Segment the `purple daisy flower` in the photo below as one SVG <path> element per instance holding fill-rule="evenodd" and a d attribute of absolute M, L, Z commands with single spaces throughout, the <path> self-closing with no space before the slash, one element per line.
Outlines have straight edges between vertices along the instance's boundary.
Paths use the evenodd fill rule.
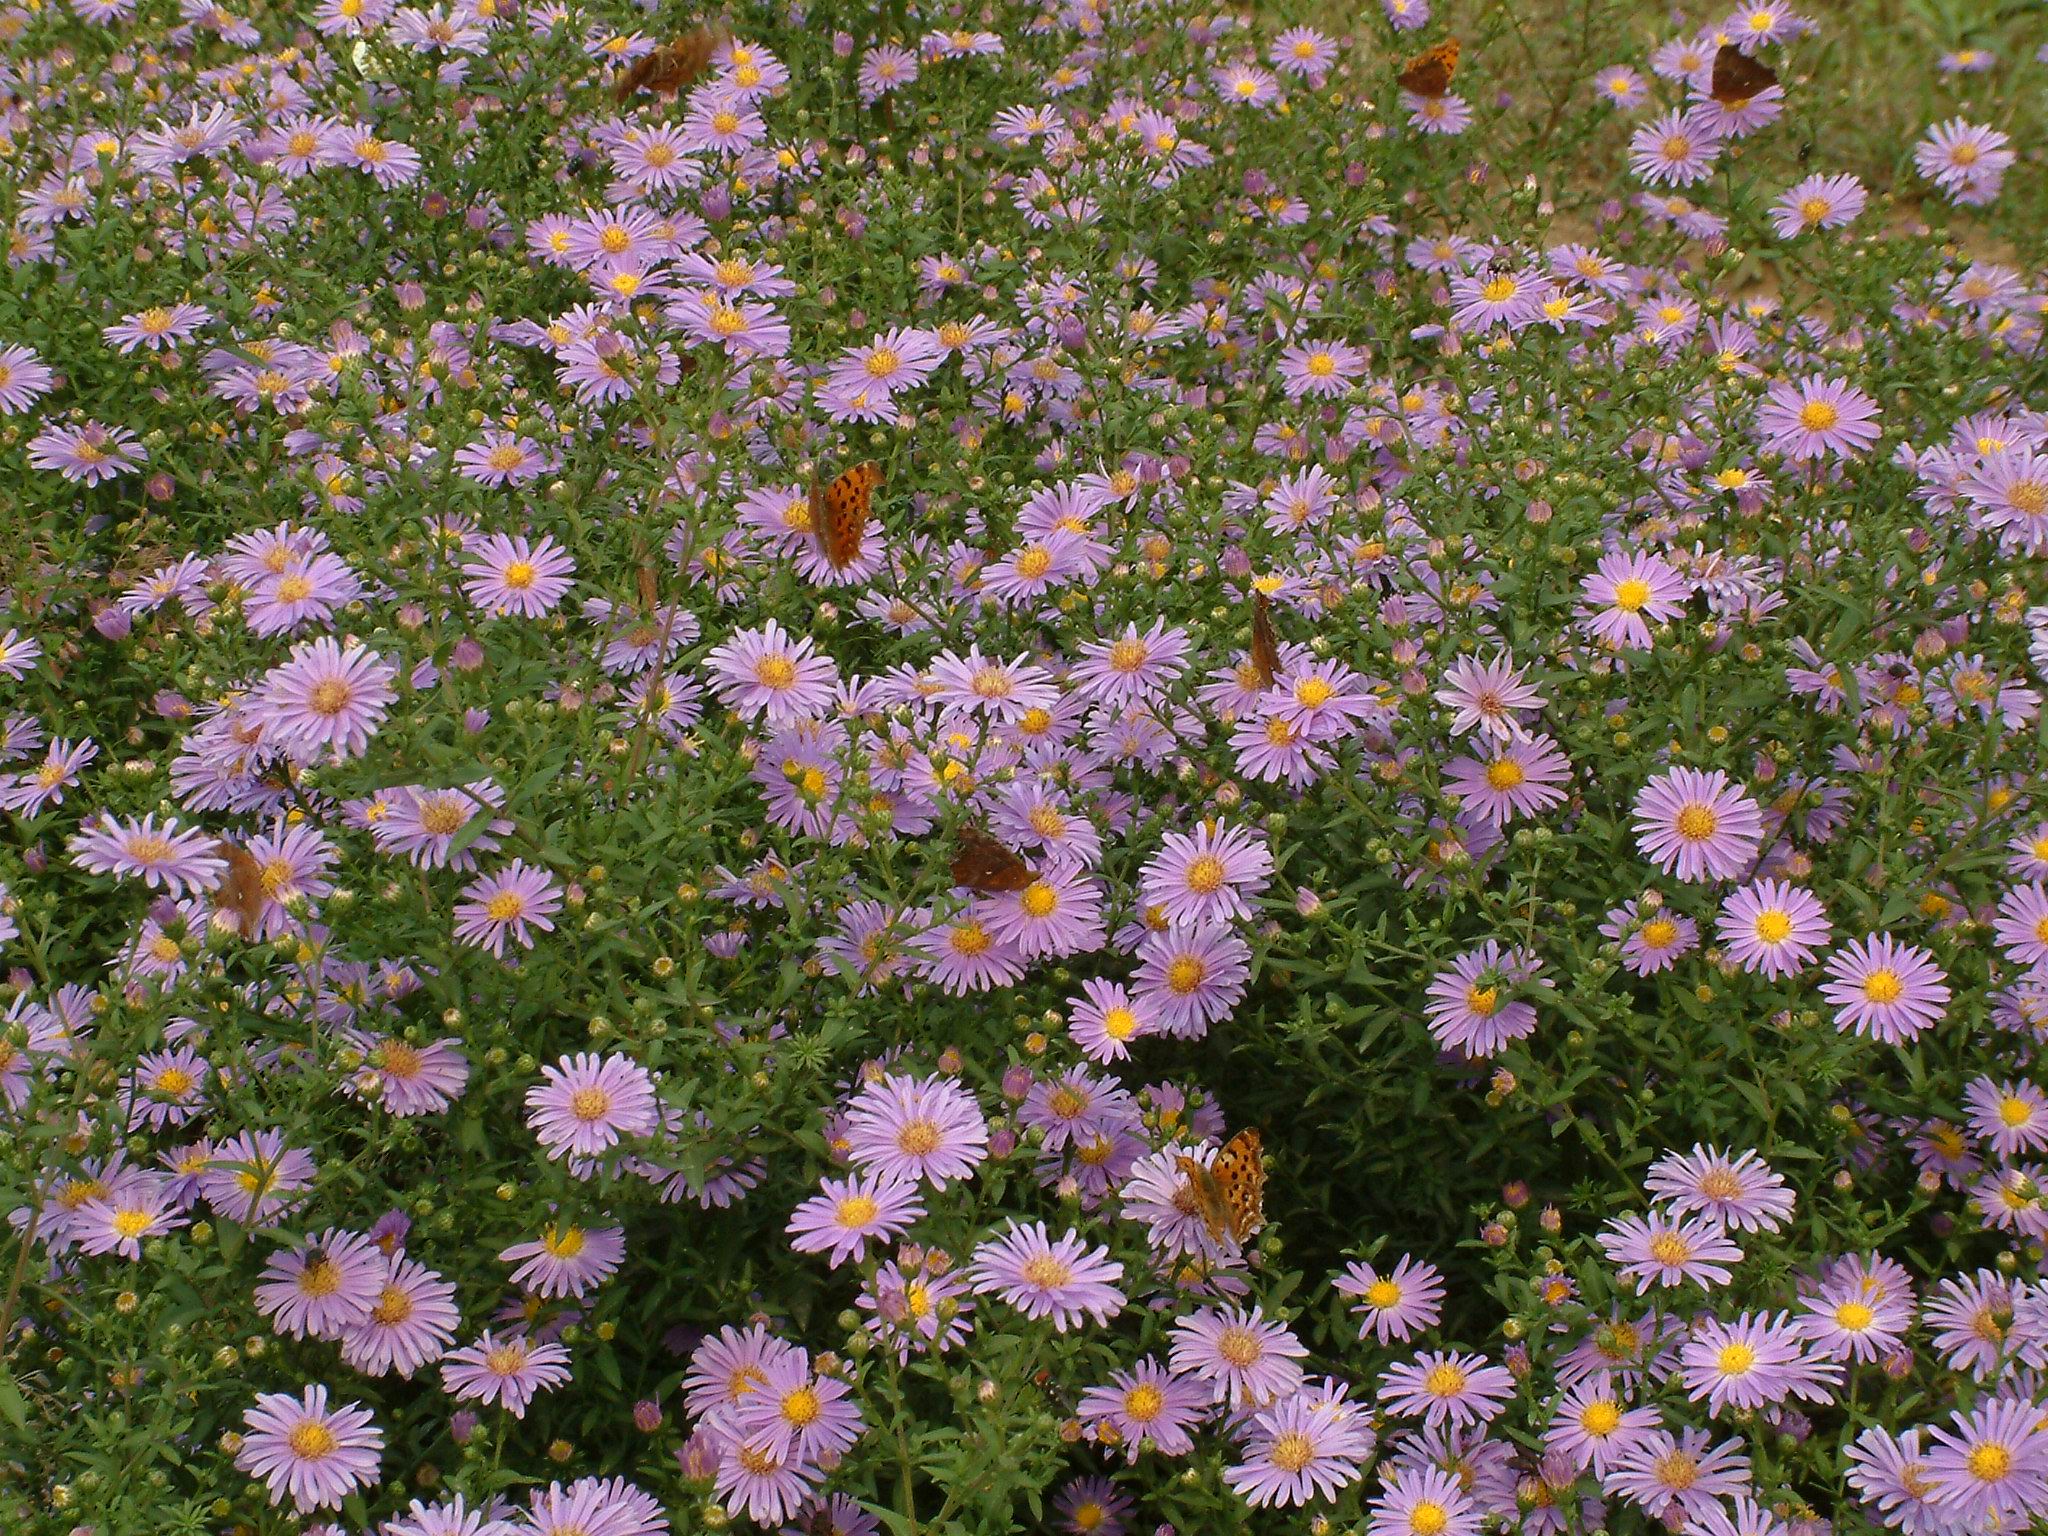
<path fill-rule="evenodd" d="M 267 1225 L 274 1218 L 301 1202 L 292 1198 L 313 1185 L 315 1162 L 305 1150 L 286 1147 L 283 1131 L 274 1129 L 243 1133 L 213 1146 L 200 1180 L 200 1190 L 207 1202 L 221 1215 L 247 1226 Z"/>
<path fill-rule="evenodd" d="M 1382 1491 L 1371 1500 L 1368 1536 L 1478 1536 L 1485 1512 L 1468 1496 L 1462 1477 L 1438 1468 L 1410 1465 L 1393 1467 L 1383 1474 Z"/>
<path fill-rule="evenodd" d="M 1686 1427 L 1675 1436 L 1662 1428 L 1649 1432 L 1622 1454 L 1602 1481 L 1604 1491 L 1630 1500 L 1653 1516 L 1676 1526 L 1714 1510 L 1722 1496 L 1741 1493 L 1750 1486 L 1750 1464 L 1738 1439 L 1714 1445 L 1708 1431 Z"/>
<path fill-rule="evenodd" d="M 1222 828 L 1205 821 L 1191 834 L 1170 832 L 1140 874 L 1142 901 L 1160 910 L 1170 924 L 1192 926 L 1250 919 L 1254 912 L 1247 899 L 1264 890 L 1273 871 L 1273 860 L 1263 840 L 1243 827 Z"/>
<path fill-rule="evenodd" d="M 310 1385 L 298 1397 L 281 1393 L 260 1393 L 244 1416 L 248 1430 L 235 1454 L 235 1467 L 267 1484 L 269 1502 L 276 1506 L 288 1497 L 299 1512 L 338 1507 L 351 1492 L 376 1485 L 384 1439 L 367 1409 L 354 1403 L 330 1408 L 325 1385 Z"/>
<path fill-rule="evenodd" d="M 361 756 L 397 695 L 392 686 L 398 668 L 350 637 L 345 643 L 326 636 L 296 646 L 287 662 L 264 675 L 249 715 L 262 726 L 265 740 L 297 755 L 313 757 L 325 751 L 343 758 Z"/>
<path fill-rule="evenodd" d="M 1435 1351 L 1419 1353 L 1412 1361 L 1391 1366 L 1382 1377 L 1377 1397 L 1386 1411 L 1400 1415 L 1420 1415 L 1431 1428 L 1446 1421 L 1456 1427 L 1486 1423 L 1496 1417 L 1515 1390 L 1514 1377 L 1505 1368 L 1490 1364 L 1483 1355 Z"/>
<path fill-rule="evenodd" d="M 1796 463 L 1830 457 L 1857 458 L 1869 450 L 1879 438 L 1878 409 L 1872 398 L 1845 380 L 1812 375 L 1802 380 L 1773 384 L 1758 414 L 1757 427 L 1764 450 L 1780 454 Z"/>
<path fill-rule="evenodd" d="M 1951 993 L 1944 973 L 1926 949 L 1897 942 L 1888 935 L 1879 934 L 1849 943 L 1830 957 L 1823 970 L 1829 979 L 1821 986 L 1822 997 L 1834 1007 L 1837 1029 L 1896 1045 L 1904 1044 L 1943 1018 Z"/>
<path fill-rule="evenodd" d="M 1939 1511 L 1958 1526 L 1968 1529 L 2048 1510 L 2048 1433 L 2042 1432 L 2039 1406 L 2025 1399 L 1997 1398 L 1954 1414 L 1949 1429 L 1930 1428 L 1926 1464 L 1930 1479 L 1940 1488 L 1936 1498 Z"/>
<path fill-rule="evenodd" d="M 148 456 L 133 433 L 122 427 L 110 427 L 96 421 L 88 421 L 74 428 L 49 423 L 27 443 L 30 467 L 56 471 L 66 480 L 93 486 L 140 468 Z"/>
<path fill-rule="evenodd" d="M 1751 865 L 1762 836 L 1762 812 L 1755 801 L 1721 770 L 1671 769 L 1646 785 L 1634 803 L 1634 824 L 1641 852 L 1665 872 L 1687 882 L 1733 878 Z"/>
<path fill-rule="evenodd" d="M 1352 1262 L 1333 1283 L 1338 1293 L 1358 1298 L 1351 1310 L 1360 1317 L 1360 1339 L 1371 1338 L 1381 1344 L 1404 1343 L 1421 1331 L 1434 1327 L 1440 1319 L 1445 1288 L 1437 1268 L 1403 1253 L 1388 1272 L 1382 1275 L 1371 1263 Z"/>
<path fill-rule="evenodd" d="M 1375 1440 L 1365 1416 L 1354 1404 L 1297 1396 L 1278 1403 L 1254 1417 L 1243 1449 L 1244 1462 L 1225 1469 L 1224 1484 L 1252 1507 L 1302 1505 L 1317 1497 L 1330 1498 L 1360 1479 Z"/>
<path fill-rule="evenodd" d="M 228 866 L 218 851 L 219 839 L 196 827 L 181 827 L 176 817 L 166 817 L 160 826 L 155 815 L 123 822 L 103 810 L 95 821 L 85 825 L 70 843 L 72 861 L 92 873 L 139 879 L 152 890 L 160 885 L 173 897 L 214 888 Z"/>
<path fill-rule="evenodd" d="M 1427 990 L 1429 1000 L 1425 1007 L 1431 1035 L 1444 1048 L 1474 1059 L 1495 1055 L 1508 1044 L 1535 1032 L 1537 1017 L 1534 1003 L 1514 994 L 1532 986 L 1544 990 L 1548 984 L 1539 978 L 1541 962 L 1531 950 L 1507 948 L 1490 939 L 1454 960 L 1450 969 L 1435 975 Z"/>
<path fill-rule="evenodd" d="M 2000 899 L 1993 922 L 1994 939 L 2014 965 L 2029 968 L 2048 968 L 2048 885 L 2038 880 L 2011 889 Z"/>
<path fill-rule="evenodd" d="M 525 1097 L 528 1126 L 552 1159 L 570 1156 L 592 1159 L 626 1139 L 652 1135 L 659 1125 L 654 1080 L 644 1067 L 624 1056 L 583 1053 L 563 1057 L 559 1063 L 542 1068 L 543 1082 L 529 1089 Z"/>
<path fill-rule="evenodd" d="M 1442 684 L 1433 695 L 1434 700 L 1452 711 L 1451 732 L 1456 737 L 1476 732 L 1500 740 L 1521 740 L 1528 734 L 1520 716 L 1524 711 L 1542 711 L 1547 702 L 1539 689 L 1524 680 L 1524 668 L 1516 666 L 1510 654 L 1504 653 L 1485 663 L 1466 656 L 1457 657 L 1444 672 Z"/>
<path fill-rule="evenodd" d="M 1712 1218 L 1676 1218 L 1653 1208 L 1646 1217 L 1629 1215 L 1613 1219 L 1598 1235 L 1598 1244 L 1621 1278 L 1634 1281 L 1638 1295 L 1655 1286 L 1672 1287 L 1693 1281 L 1706 1288 L 1728 1283 L 1734 1273 L 1728 1266 L 1742 1261 L 1742 1250 L 1727 1237 L 1720 1223 Z"/>
<path fill-rule="evenodd" d="M 857 1166 L 913 1182 L 924 1179 L 942 1190 L 951 1180 L 968 1178 L 987 1154 L 987 1125 L 973 1093 L 960 1083 L 936 1076 L 919 1079 L 890 1075 L 865 1086 L 849 1108 L 846 1131 L 847 1155 Z"/>
<path fill-rule="evenodd" d="M 534 948 L 533 930 L 554 931 L 553 916 L 561 907 L 561 886 L 552 874 L 515 858 L 507 867 L 470 882 L 454 909 L 454 935 L 459 941 L 487 949 L 492 955 L 502 957 L 507 939 L 524 949 Z"/>
<path fill-rule="evenodd" d="M 513 1334 L 501 1339 L 487 1328 L 472 1345 L 449 1352 L 440 1362 L 444 1389 L 458 1400 L 500 1405 L 516 1419 L 522 1419 L 536 1393 L 566 1384 L 571 1378 L 568 1350 L 559 1344 L 538 1342 Z"/>
<path fill-rule="evenodd" d="M 340 1357 L 354 1369 L 375 1377 L 393 1372 L 408 1379 L 416 1370 L 441 1358 L 453 1342 L 460 1319 L 453 1285 L 413 1259 L 400 1256 L 391 1259 L 368 1315 L 343 1331 Z"/>
<path fill-rule="evenodd" d="M 1140 945 L 1134 987 L 1139 998 L 1158 1020 L 1160 1032 L 1177 1038 L 1201 1038 L 1209 1025 L 1228 1017 L 1248 990 L 1250 949 L 1235 933 L 1224 927 L 1206 926 L 1149 934 Z"/>
<path fill-rule="evenodd" d="M 842 1180 L 827 1177 L 820 1181 L 821 1192 L 797 1205 L 786 1227 L 794 1252 L 824 1253 L 831 1268 L 865 1257 L 867 1244 L 896 1237 L 926 1213 L 916 1183 L 886 1171 L 867 1171 Z"/>
<path fill-rule="evenodd" d="M 572 558 L 549 536 L 531 542 L 525 537 L 493 534 L 474 547 L 463 567 L 463 590 L 473 604 L 488 614 L 538 618 L 553 610 L 572 586 L 576 567 Z"/>
<path fill-rule="evenodd" d="M 625 1253 L 624 1228 L 588 1228 L 566 1223 L 548 1223 L 538 1239 L 509 1246 L 498 1254 L 500 1260 L 517 1265 L 510 1281 L 539 1297 L 581 1297 L 616 1271 Z"/>
<path fill-rule="evenodd" d="M 385 1254 L 364 1235 L 331 1228 L 308 1239 L 306 1245 L 272 1259 L 254 1290 L 257 1313 L 270 1318 L 275 1332 L 294 1338 L 338 1339 L 350 1327 L 367 1319 L 380 1291 L 389 1265 Z"/>
<path fill-rule="evenodd" d="M 1100 1443 L 1122 1448 L 1128 1460 L 1135 1460 L 1147 1445 L 1170 1458 L 1188 1454 L 1195 1446 L 1191 1431 L 1207 1417 L 1213 1397 L 1207 1385 L 1173 1373 L 1149 1356 L 1128 1369 L 1113 1372 L 1109 1384 L 1087 1388 L 1079 1400 L 1075 1415 L 1092 1430 Z"/>
<path fill-rule="evenodd" d="M 748 1449 L 766 1452 L 779 1460 L 794 1460 L 830 1466 L 856 1443 L 864 1425 L 848 1384 L 827 1375 L 814 1374 L 807 1353 L 798 1349 L 765 1364 L 759 1383 L 723 1415 L 721 1429 Z"/>
<path fill-rule="evenodd" d="M 741 631 L 711 651 L 705 660 L 715 677 L 714 690 L 722 700 L 746 718 L 765 717 L 770 725 L 781 725 L 824 714 L 841 679 L 833 658 L 818 653 L 812 637 L 793 638 L 772 618 L 761 629 Z"/>
<path fill-rule="evenodd" d="M 1688 1155 L 1668 1151 L 1650 1166 L 1645 1188 L 1678 1215 L 1705 1214 L 1738 1231 L 1779 1231 L 1794 1209 L 1795 1196 L 1783 1179 L 1752 1150 L 1730 1155 L 1710 1146 L 1696 1145 Z"/>
<path fill-rule="evenodd" d="M 1731 957 L 1742 969 L 1775 980 L 1799 974 L 1829 940 L 1832 930 L 1821 902 L 1809 892 L 1780 880 L 1762 879 L 1730 895 L 1723 901 L 1717 925 L 1718 936 Z"/>
<path fill-rule="evenodd" d="M 16 415 L 24 412 L 54 387 L 55 375 L 34 350 L 21 344 L 0 345 L 0 415 Z"/>
<path fill-rule="evenodd" d="M 1855 176 L 1846 174 L 1828 175 L 1815 174 L 1807 177 L 1786 190 L 1770 211 L 1778 239 L 1788 240 L 1813 231 L 1843 227 L 1854 220 L 1863 210 L 1867 201 L 1867 191 Z"/>
<path fill-rule="evenodd" d="M 1214 1402 L 1227 1402 L 1232 1408 L 1265 1406 L 1297 1390 L 1303 1382 L 1303 1369 L 1298 1363 L 1308 1351 L 1284 1324 L 1266 1319 L 1256 1304 L 1248 1310 L 1241 1307 L 1203 1308 L 1174 1322 L 1168 1361 L 1172 1371 L 1205 1382 Z"/>
<path fill-rule="evenodd" d="M 1126 1300 L 1116 1284 L 1123 1277 L 1123 1266 L 1110 1258 L 1107 1247 L 1088 1248 L 1077 1232 L 1069 1231 L 1054 1240 L 1043 1222 L 1020 1224 L 1012 1220 L 1002 1236 L 985 1241 L 977 1248 L 969 1273 L 975 1292 L 996 1295 L 1033 1320 L 1049 1318 L 1060 1333 L 1079 1326 L 1085 1315 L 1101 1327 L 1122 1310 Z"/>
<path fill-rule="evenodd" d="M 1649 623 L 1664 623 L 1681 615 L 1692 585 L 1660 557 L 1651 553 L 1610 553 L 1601 558 L 1594 574 L 1585 578 L 1581 589 L 1588 615 L 1584 625 L 1595 638 L 1616 649 L 1652 650 L 1655 644 Z"/>
<path fill-rule="evenodd" d="M 1704 180 L 1710 175 L 1723 147 L 1723 135 L 1711 114 L 1696 108 L 1670 111 L 1637 129 L 1629 143 L 1630 168 L 1638 177 L 1652 185 L 1685 186 Z"/>
<path fill-rule="evenodd" d="M 1465 756 L 1454 760 L 1445 771 L 1446 787 L 1461 798 L 1461 815 L 1469 819 L 1475 817 L 1499 827 L 1520 816 L 1533 816 L 1563 802 L 1571 773 L 1570 763 L 1551 737 L 1538 734 L 1518 740 L 1497 740 L 1488 742 L 1481 757 Z"/>
<path fill-rule="evenodd" d="M 1692 1401 L 1706 1401 L 1710 1413 L 1717 1416 L 1730 1409 L 1750 1411 L 1794 1397 L 1821 1403 L 1832 1402 L 1832 1387 L 1841 1382 L 1841 1367 L 1828 1360 L 1808 1357 L 1800 1333 L 1783 1312 L 1773 1315 L 1745 1313 L 1728 1323 L 1710 1317 L 1699 1319 L 1680 1352 L 1682 1381 Z"/>
<path fill-rule="evenodd" d="M 1656 1408 L 1627 1406 L 1627 1397 L 1610 1376 L 1602 1372 L 1573 1384 L 1555 1404 L 1543 1441 L 1545 1453 L 1564 1456 L 1574 1468 L 1603 1476 L 1611 1464 L 1647 1432 L 1661 1427 L 1661 1414 Z"/>

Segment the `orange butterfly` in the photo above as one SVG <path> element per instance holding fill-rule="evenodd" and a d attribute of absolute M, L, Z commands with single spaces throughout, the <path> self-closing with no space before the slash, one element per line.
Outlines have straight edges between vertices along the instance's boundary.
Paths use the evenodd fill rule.
<path fill-rule="evenodd" d="M 1776 73 L 1732 44 L 1722 44 L 1717 52 L 1713 64 L 1709 94 L 1716 103 L 1729 108 L 1739 107 L 1779 81 Z"/>
<path fill-rule="evenodd" d="M 967 825 L 960 829 L 958 848 L 951 861 L 950 870 L 954 883 L 978 894 L 991 895 L 1023 891 L 1038 878 L 1019 855 L 975 826 Z"/>
<path fill-rule="evenodd" d="M 844 571 L 858 561 L 871 510 L 872 492 L 883 480 L 878 464 L 870 461 L 849 467 L 827 484 L 814 476 L 810 491 L 811 525 L 825 560 L 835 570 Z"/>
<path fill-rule="evenodd" d="M 1458 64 L 1461 48 L 1457 38 L 1451 38 L 1409 60 L 1397 77 L 1400 87 L 1417 96 L 1427 98 L 1439 98 L 1447 93 Z"/>
<path fill-rule="evenodd" d="M 236 914 L 239 935 L 246 940 L 253 940 L 257 935 L 263 910 L 268 897 L 261 865 L 245 849 L 222 840 L 217 847 L 227 861 L 227 872 L 212 894 L 215 908 Z"/>
<path fill-rule="evenodd" d="M 1280 657 L 1277 639 L 1271 620 L 1269 599 L 1263 591 L 1255 589 L 1255 599 L 1251 635 L 1250 658 L 1262 687 L 1272 688 L 1280 666 Z"/>
<path fill-rule="evenodd" d="M 655 565 L 651 560 L 642 563 L 637 570 L 637 582 L 639 599 L 644 612 L 650 616 L 659 609 L 658 580 Z"/>
<path fill-rule="evenodd" d="M 1219 1243 L 1227 1236 L 1241 1243 L 1264 1224 L 1263 1200 L 1266 1180 L 1260 1132 L 1255 1128 L 1246 1128 L 1233 1137 L 1207 1167 L 1191 1156 L 1179 1155 L 1176 1160 L 1178 1170 L 1186 1179 L 1188 1193 L 1210 1236 Z"/>
<path fill-rule="evenodd" d="M 622 73 L 614 87 L 615 101 L 622 103 L 637 91 L 643 88 L 655 93 L 673 95 L 696 79 L 709 64 L 716 49 L 724 40 L 722 33 L 706 25 L 701 25 L 638 58 Z"/>

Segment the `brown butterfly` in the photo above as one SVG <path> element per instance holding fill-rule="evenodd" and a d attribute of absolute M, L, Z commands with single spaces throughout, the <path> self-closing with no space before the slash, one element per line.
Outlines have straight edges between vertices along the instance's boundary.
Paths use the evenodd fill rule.
<path fill-rule="evenodd" d="M 810 512 L 812 528 L 824 557 L 834 570 L 844 571 L 858 561 L 871 510 L 872 494 L 883 479 L 878 465 L 871 461 L 849 467 L 828 483 L 813 476 L 810 492 Z"/>
<path fill-rule="evenodd" d="M 1713 100 L 1724 107 L 1739 107 L 1779 81 L 1776 72 L 1732 44 L 1723 44 L 1718 49 L 1713 64 L 1709 93 Z"/>
<path fill-rule="evenodd" d="M 1439 98 L 1447 93 L 1458 64 L 1461 48 L 1457 38 L 1451 38 L 1410 59 L 1397 77 L 1400 87 L 1417 96 L 1427 98 Z"/>
<path fill-rule="evenodd" d="M 986 895 L 1019 892 L 1031 885 L 1037 877 L 1019 855 L 975 826 L 967 825 L 960 829 L 958 847 L 951 861 L 950 870 L 954 883 L 978 894 Z"/>
<path fill-rule="evenodd" d="M 659 609 L 658 580 L 655 565 L 651 560 L 642 563 L 637 570 L 638 595 L 642 609 L 649 616 Z"/>
<path fill-rule="evenodd" d="M 263 909 L 268 898 L 262 867 L 254 857 L 241 847 L 223 841 L 217 846 L 227 862 L 227 872 L 213 894 L 215 909 L 235 913 L 241 937 L 250 941 L 257 936 Z"/>
<path fill-rule="evenodd" d="M 1262 687 L 1272 688 L 1280 666 L 1280 657 L 1277 638 L 1271 620 L 1269 599 L 1263 591 L 1255 589 L 1255 599 L 1251 635 L 1250 658 Z"/>
<path fill-rule="evenodd" d="M 1176 1157 L 1178 1171 L 1188 1180 L 1187 1188 L 1209 1235 L 1219 1243 L 1227 1236 L 1241 1243 L 1264 1224 L 1263 1198 L 1266 1180 L 1260 1132 L 1248 1127 L 1233 1137 L 1207 1166 L 1187 1154 Z"/>
<path fill-rule="evenodd" d="M 636 59 L 620 76 L 614 87 L 615 101 L 622 103 L 639 90 L 644 89 L 657 94 L 673 95 L 694 81 L 708 66 L 715 50 L 725 40 L 719 31 L 706 25 L 700 25 Z"/>

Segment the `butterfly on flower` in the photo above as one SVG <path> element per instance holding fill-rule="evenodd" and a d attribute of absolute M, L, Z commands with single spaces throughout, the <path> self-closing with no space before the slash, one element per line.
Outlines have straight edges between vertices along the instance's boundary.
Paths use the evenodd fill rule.
<path fill-rule="evenodd" d="M 1209 1166 L 1186 1154 L 1177 1155 L 1176 1167 L 1187 1181 L 1186 1187 L 1193 1204 L 1211 1238 L 1221 1243 L 1227 1236 L 1241 1244 L 1264 1224 L 1263 1202 L 1266 1179 L 1261 1137 L 1257 1128 L 1246 1128 L 1230 1139 Z"/>
<path fill-rule="evenodd" d="M 879 466 L 871 461 L 851 466 L 828 482 L 814 475 L 810 489 L 810 515 L 812 527 L 825 561 L 836 571 L 845 571 L 859 560 L 872 505 L 872 491 L 883 482 Z"/>
<path fill-rule="evenodd" d="M 1416 96 L 1428 99 L 1440 98 L 1447 93 L 1459 61 L 1461 46 L 1457 38 L 1451 38 L 1410 59 L 1404 66 L 1397 78 L 1401 88 Z"/>
<path fill-rule="evenodd" d="M 253 940 L 257 935 L 267 893 L 261 865 L 251 854 L 241 847 L 223 840 L 218 845 L 218 851 L 227 862 L 227 870 L 212 895 L 215 910 L 234 913 L 238 933 L 244 940 Z"/>
<path fill-rule="evenodd" d="M 983 895 L 1020 892 L 1030 886 L 1037 877 L 1022 858 L 999 841 L 971 825 L 961 827 L 957 848 L 949 865 L 954 884 Z"/>
<path fill-rule="evenodd" d="M 1280 658 L 1277 638 L 1271 619 L 1270 601 L 1264 591 L 1255 589 L 1251 634 L 1250 659 L 1262 687 L 1273 688 L 1280 665 Z"/>
<path fill-rule="evenodd" d="M 707 25 L 700 25 L 637 59 L 621 74 L 614 87 L 615 101 L 622 103 L 642 88 L 656 94 L 674 95 L 698 78 L 708 66 L 715 51 L 724 40 L 721 32 Z"/>
<path fill-rule="evenodd" d="M 1727 108 L 1738 108 L 1778 82 L 1778 76 L 1770 68 L 1730 43 L 1719 46 L 1713 63 L 1709 94 L 1716 103 Z"/>

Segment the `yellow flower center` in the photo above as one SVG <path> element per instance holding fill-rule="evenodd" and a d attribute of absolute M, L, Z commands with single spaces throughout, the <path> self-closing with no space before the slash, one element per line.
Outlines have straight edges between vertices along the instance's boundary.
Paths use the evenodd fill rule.
<path fill-rule="evenodd" d="M 1993 1441 L 1973 1447 L 1966 1460 L 1966 1465 L 1971 1476 L 1980 1482 L 1997 1483 L 2006 1479 L 2012 1471 L 2013 1457 L 2009 1449 Z"/>
<path fill-rule="evenodd" d="M 295 1426 L 287 1435 L 287 1444 L 294 1455 L 303 1460 L 318 1461 L 332 1455 L 339 1447 L 338 1437 L 324 1424 L 314 1420 L 307 1420 Z"/>
<path fill-rule="evenodd" d="M 1652 588 L 1648 582 L 1640 578 L 1630 577 L 1615 584 L 1613 599 L 1615 606 L 1627 612 L 1634 613 L 1642 610 L 1652 596 Z"/>
<path fill-rule="evenodd" d="M 1880 1006 L 1894 1003 L 1903 995 L 1904 987 L 1897 973 L 1890 969 L 1881 967 L 1870 972 L 1864 979 L 1862 985 L 1865 996 L 1871 1002 Z"/>
<path fill-rule="evenodd" d="M 1711 839 L 1718 831 L 1718 816 L 1712 808 L 1701 803 L 1693 802 L 1681 807 L 1675 822 L 1675 827 L 1680 837 L 1692 842 L 1702 842 Z"/>
<path fill-rule="evenodd" d="M 1020 1272 L 1023 1278 L 1035 1287 L 1047 1290 L 1061 1288 L 1071 1283 L 1073 1276 L 1070 1267 L 1052 1255 L 1040 1254 L 1022 1264 Z"/>

